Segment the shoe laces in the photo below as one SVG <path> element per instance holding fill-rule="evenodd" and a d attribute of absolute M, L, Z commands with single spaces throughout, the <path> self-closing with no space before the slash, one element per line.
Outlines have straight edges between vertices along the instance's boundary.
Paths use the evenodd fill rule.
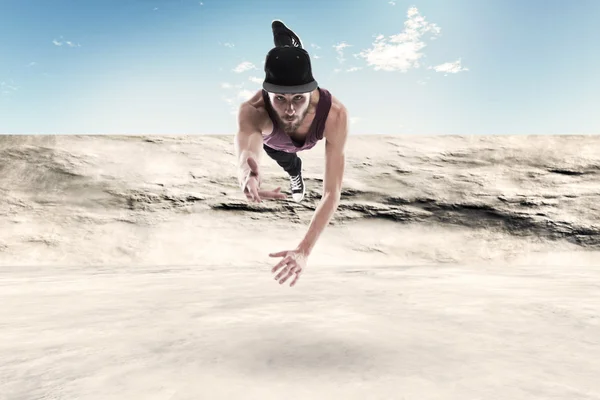
<path fill-rule="evenodd" d="M 292 187 L 292 190 L 298 190 L 302 189 L 302 183 L 301 176 L 299 175 L 295 176 L 291 176 L 290 178 Z"/>

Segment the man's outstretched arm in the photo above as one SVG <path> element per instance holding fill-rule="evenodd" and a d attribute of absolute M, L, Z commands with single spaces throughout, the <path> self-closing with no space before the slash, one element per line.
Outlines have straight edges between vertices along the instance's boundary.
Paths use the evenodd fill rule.
<path fill-rule="evenodd" d="M 343 178 L 345 167 L 345 149 L 348 133 L 348 120 L 346 108 L 342 107 L 335 120 L 332 131 L 326 135 L 325 165 L 325 169 L 323 185 L 323 195 L 316 209 L 306 234 L 296 249 L 306 255 L 309 255 L 321 234 L 331 219 L 339 204 Z"/>
<path fill-rule="evenodd" d="M 287 196 L 280 192 L 280 187 L 273 190 L 261 190 L 260 185 L 262 180 L 259 168 L 259 162 L 263 144 L 262 133 L 260 127 L 260 115 L 258 111 L 248 103 L 243 103 L 240 107 L 238 118 L 238 131 L 235 136 L 234 143 L 235 151 L 237 158 L 238 184 L 246 196 L 247 199 L 253 202 L 260 202 L 264 199 L 283 199 Z"/>
<path fill-rule="evenodd" d="M 234 146 L 237 159 L 238 179 L 239 184 L 243 191 L 245 182 L 250 173 L 250 168 L 247 161 L 250 156 L 258 163 L 260 158 L 263 142 L 262 135 L 258 127 L 258 111 L 248 103 L 244 103 L 239 107 L 238 118 L 238 130 L 235 136 L 234 142 Z"/>

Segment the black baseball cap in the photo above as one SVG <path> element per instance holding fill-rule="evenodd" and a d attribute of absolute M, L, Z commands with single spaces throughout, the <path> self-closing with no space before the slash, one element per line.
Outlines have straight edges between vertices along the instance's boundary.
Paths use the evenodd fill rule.
<path fill-rule="evenodd" d="M 310 92 L 316 89 L 318 85 L 312 74 L 312 70 L 310 58 L 308 52 L 301 47 L 289 46 L 277 46 L 270 50 L 266 57 L 264 69 L 265 73 L 265 79 L 263 83 L 263 89 L 268 92 L 277 93 L 305 93 Z"/>

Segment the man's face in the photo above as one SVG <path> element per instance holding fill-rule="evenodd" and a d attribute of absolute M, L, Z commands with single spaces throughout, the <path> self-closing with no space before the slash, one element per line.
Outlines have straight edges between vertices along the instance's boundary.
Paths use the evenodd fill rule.
<path fill-rule="evenodd" d="M 277 116 L 279 124 L 286 133 L 294 133 L 302 123 L 307 113 L 310 102 L 310 93 L 283 94 L 273 93 L 269 93 L 269 97 L 273 108 Z"/>

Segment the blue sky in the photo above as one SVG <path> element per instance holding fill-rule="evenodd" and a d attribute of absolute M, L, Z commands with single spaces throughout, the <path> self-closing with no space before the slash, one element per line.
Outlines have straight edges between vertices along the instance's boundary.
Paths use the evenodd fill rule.
<path fill-rule="evenodd" d="M 264 57 L 273 44 L 270 26 L 272 19 L 281 19 L 300 36 L 312 58 L 313 74 L 321 86 L 331 91 L 350 110 L 351 134 L 600 134 L 600 40 L 596 27 L 600 18 L 600 0 L 417 0 L 413 1 L 365 0 L 277 0 L 83 0 L 0 0 L 0 133 L 38 134 L 234 134 L 237 127 L 234 112 L 241 101 L 261 87 Z"/>

